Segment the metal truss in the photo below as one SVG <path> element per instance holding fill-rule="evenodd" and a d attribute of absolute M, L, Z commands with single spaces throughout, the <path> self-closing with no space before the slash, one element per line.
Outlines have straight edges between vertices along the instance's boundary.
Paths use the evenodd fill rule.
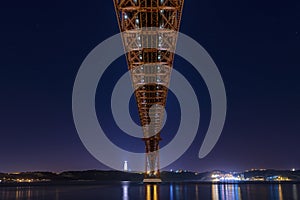
<path fill-rule="evenodd" d="M 160 178 L 159 165 L 159 141 L 161 140 L 160 133 L 164 116 L 164 109 L 166 102 L 171 73 L 172 69 L 177 38 L 177 32 L 179 30 L 184 0 L 113 0 L 120 30 L 122 33 L 123 44 L 126 52 L 126 57 L 131 76 L 133 86 L 135 90 L 135 96 L 138 107 L 140 121 L 143 127 L 144 139 L 146 147 L 145 172 L 145 179 L 155 179 Z"/>

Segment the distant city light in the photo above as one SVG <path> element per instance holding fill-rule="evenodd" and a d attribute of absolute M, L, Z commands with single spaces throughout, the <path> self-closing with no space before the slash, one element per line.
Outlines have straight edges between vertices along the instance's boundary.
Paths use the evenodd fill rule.
<path fill-rule="evenodd" d="M 242 181 L 242 178 L 239 176 L 234 175 L 230 173 L 224 173 L 226 174 L 220 173 L 214 173 L 216 174 L 212 174 L 211 177 L 213 182 L 233 182 Z"/>

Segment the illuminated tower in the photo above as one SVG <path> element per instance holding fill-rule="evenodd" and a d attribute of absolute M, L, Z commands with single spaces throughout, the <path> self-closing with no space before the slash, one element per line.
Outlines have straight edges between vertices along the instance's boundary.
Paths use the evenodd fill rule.
<path fill-rule="evenodd" d="M 128 171 L 128 161 L 124 161 L 123 171 L 124 169 L 124 171 Z"/>
<path fill-rule="evenodd" d="M 174 53 L 177 37 L 177 31 L 179 30 L 182 11 L 184 0 L 113 0 L 122 37 L 128 65 L 131 75 L 132 82 L 135 92 L 134 92 L 138 108 L 140 121 L 143 128 L 144 140 L 146 148 L 145 169 L 145 173 L 144 182 L 160 182 L 159 159 L 159 141 L 161 140 L 160 133 L 164 117 L 164 109 L 166 102 L 172 66 L 173 67 Z"/>

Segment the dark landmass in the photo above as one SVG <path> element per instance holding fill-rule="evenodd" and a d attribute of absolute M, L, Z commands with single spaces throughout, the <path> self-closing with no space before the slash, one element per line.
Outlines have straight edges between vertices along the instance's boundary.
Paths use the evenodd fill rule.
<path fill-rule="evenodd" d="M 243 172 L 245 178 L 260 177 L 261 177 L 266 180 L 268 180 L 269 177 L 276 177 L 274 176 L 286 177 L 290 179 L 290 180 L 299 181 L 300 181 L 300 170 L 295 171 L 287 170 L 274 170 L 268 169 L 270 170 L 254 170 Z"/>
<path fill-rule="evenodd" d="M 89 170 L 87 171 L 68 171 L 60 173 L 46 172 L 31 172 L 9 173 L 0 173 L 0 186 L 15 185 L 32 185 L 55 184 L 62 184 L 66 185 L 71 184 L 98 184 L 102 182 L 128 181 L 139 182 L 143 182 L 143 173 L 139 172 L 106 171 L 96 170 Z M 254 170 L 242 172 L 230 172 L 216 171 L 201 173 L 199 173 L 179 170 L 175 172 L 161 172 L 161 177 L 164 182 L 184 182 L 194 181 L 206 183 L 257 183 L 263 183 L 294 182 L 300 183 L 300 171 L 280 170 Z M 216 181 L 215 177 L 219 177 L 219 181 Z M 233 178 L 235 179 L 229 179 L 228 177 Z"/>

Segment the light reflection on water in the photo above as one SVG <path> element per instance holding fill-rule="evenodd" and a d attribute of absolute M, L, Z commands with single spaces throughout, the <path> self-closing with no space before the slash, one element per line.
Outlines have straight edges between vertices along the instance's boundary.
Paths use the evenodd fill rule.
<path fill-rule="evenodd" d="M 146 189 L 146 198 L 147 196 L 146 200 L 158 200 L 159 198 L 159 193 L 158 188 L 159 190 L 159 185 L 155 184 L 147 184 L 145 185 Z"/>
<path fill-rule="evenodd" d="M 191 199 L 200 200 L 198 199 L 227 200 L 269 199 L 276 200 L 288 200 L 292 199 L 297 200 L 300 195 L 300 184 L 214 184 L 192 183 L 173 183 L 147 184 L 127 182 L 122 182 L 120 183 L 116 183 L 93 185 L 53 186 L 23 187 L 0 187 L 0 199 L 3 200 L 64 200 L 95 199 L 113 199 L 130 200 L 134 199 L 157 200 L 163 200 L 167 199 L 172 200 Z"/>
<path fill-rule="evenodd" d="M 123 190 L 123 200 L 129 200 L 128 189 L 129 185 L 128 182 L 123 182 L 122 188 Z"/>
<path fill-rule="evenodd" d="M 237 184 L 212 184 L 212 200 L 226 199 L 241 200 L 242 198 L 241 193 L 241 189 L 239 185 Z"/>
<path fill-rule="evenodd" d="M 296 184 L 293 184 L 293 199 L 296 200 L 298 199 L 298 195 L 297 186 Z"/>

